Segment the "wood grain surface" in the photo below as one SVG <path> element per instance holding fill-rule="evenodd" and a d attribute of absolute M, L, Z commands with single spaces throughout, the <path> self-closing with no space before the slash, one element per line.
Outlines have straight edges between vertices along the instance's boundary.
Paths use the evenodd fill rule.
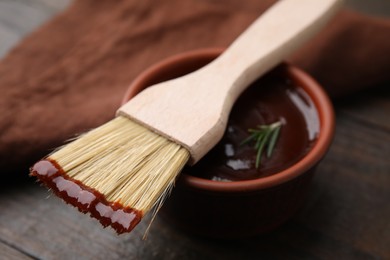
<path fill-rule="evenodd" d="M 119 237 L 110 229 L 103 229 L 97 222 L 67 206 L 47 191 L 29 179 L 11 183 L 0 182 L 0 259 L 390 259 L 390 129 L 390 98 L 389 83 L 372 91 L 366 91 L 347 98 L 335 101 L 337 119 L 335 140 L 328 154 L 319 167 L 311 188 L 310 194 L 304 207 L 292 220 L 274 232 L 251 239 L 239 241 L 228 241 L 214 240 L 193 236 L 175 229 L 160 219 L 155 220 L 146 241 L 140 240 L 149 221 L 144 221 L 133 233 Z M 0 56 L 4 56 L 20 39 L 54 14 L 66 7 L 70 0 L 0 0 Z M 379 14 L 390 16 L 389 0 L 364 1 L 350 0 L 348 4 Z"/>

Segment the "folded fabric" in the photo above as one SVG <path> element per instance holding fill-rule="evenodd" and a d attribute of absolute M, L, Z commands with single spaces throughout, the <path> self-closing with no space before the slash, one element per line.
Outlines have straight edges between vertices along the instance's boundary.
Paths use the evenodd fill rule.
<path fill-rule="evenodd" d="M 99 125 L 112 118 L 128 85 L 139 73 L 150 65 L 168 56 L 185 51 L 206 47 L 224 47 L 234 40 L 245 28 L 275 1 L 258 1 L 254 0 L 232 1 L 193 0 L 147 1 L 126 0 L 122 1 L 98 0 L 74 1 L 68 9 L 25 39 L 0 62 L 0 110 L 2 114 L 0 121 L 0 166 L 4 173 L 27 174 L 29 165 L 76 134 Z M 375 18 L 344 10 L 334 18 L 322 32 L 291 58 L 293 63 L 304 68 L 322 83 L 331 96 L 340 96 L 365 87 L 369 87 L 390 80 L 390 19 Z"/>

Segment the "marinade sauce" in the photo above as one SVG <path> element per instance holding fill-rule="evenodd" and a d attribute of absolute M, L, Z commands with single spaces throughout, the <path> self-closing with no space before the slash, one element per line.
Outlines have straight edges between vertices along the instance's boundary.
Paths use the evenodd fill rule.
<path fill-rule="evenodd" d="M 314 104 L 307 93 L 299 86 L 289 79 L 283 69 L 278 69 L 255 81 L 239 98 L 232 109 L 225 133 L 221 141 L 203 158 L 195 166 L 185 169 L 186 173 L 202 178 L 218 181 L 235 181 L 255 179 L 269 176 L 289 167 L 299 161 L 313 147 L 319 134 L 320 124 L 317 111 Z M 247 129 L 254 128 L 258 125 L 267 125 L 281 120 L 282 124 L 272 155 L 268 158 L 263 154 L 258 168 L 255 167 L 256 155 L 257 151 L 254 147 L 254 143 L 241 144 L 250 134 Z"/>

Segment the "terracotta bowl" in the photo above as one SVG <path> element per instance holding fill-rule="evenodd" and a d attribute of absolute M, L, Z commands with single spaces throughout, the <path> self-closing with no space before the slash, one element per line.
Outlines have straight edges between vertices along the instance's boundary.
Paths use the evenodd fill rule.
<path fill-rule="evenodd" d="M 316 166 L 325 154 L 329 147 L 333 136 L 334 126 L 334 115 L 331 103 L 322 88 L 305 72 L 291 65 L 287 65 L 288 76 L 295 80 L 311 97 L 318 110 L 320 122 L 320 133 L 317 141 L 313 148 L 302 159 L 292 166 L 271 176 L 252 180 L 228 182 L 221 182 L 204 179 L 188 175 L 184 171 L 179 178 L 171 195 L 167 200 L 161 212 L 162 217 L 177 226 L 192 233 L 218 238 L 240 238 L 253 236 L 276 228 L 293 216 L 303 202 Z M 153 84 L 186 74 L 203 66 L 218 56 L 224 50 L 220 49 L 203 49 L 180 54 L 159 62 L 145 71 L 136 78 L 128 89 L 123 99 L 125 103 L 143 89 Z"/>

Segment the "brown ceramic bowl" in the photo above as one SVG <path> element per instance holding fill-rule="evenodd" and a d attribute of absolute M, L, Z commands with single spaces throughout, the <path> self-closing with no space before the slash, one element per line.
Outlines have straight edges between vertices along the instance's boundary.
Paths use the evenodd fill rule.
<path fill-rule="evenodd" d="M 268 177 L 251 180 L 228 182 L 221 182 L 204 179 L 182 173 L 170 197 L 165 203 L 161 215 L 171 223 L 193 233 L 219 238 L 240 238 L 252 236 L 271 230 L 279 226 L 291 217 L 299 208 L 303 202 L 316 166 L 325 154 L 330 145 L 334 129 L 334 115 L 331 103 L 322 88 L 308 74 L 293 66 L 287 64 L 287 74 L 305 90 L 311 97 L 318 111 L 320 122 L 320 133 L 314 146 L 303 158 L 292 166 Z M 177 55 L 167 59 L 149 68 L 136 78 L 130 86 L 124 97 L 123 103 L 130 99 L 143 89 L 150 85 L 186 74 L 203 66 L 218 56 L 224 50 L 220 49 L 203 49 Z"/>

